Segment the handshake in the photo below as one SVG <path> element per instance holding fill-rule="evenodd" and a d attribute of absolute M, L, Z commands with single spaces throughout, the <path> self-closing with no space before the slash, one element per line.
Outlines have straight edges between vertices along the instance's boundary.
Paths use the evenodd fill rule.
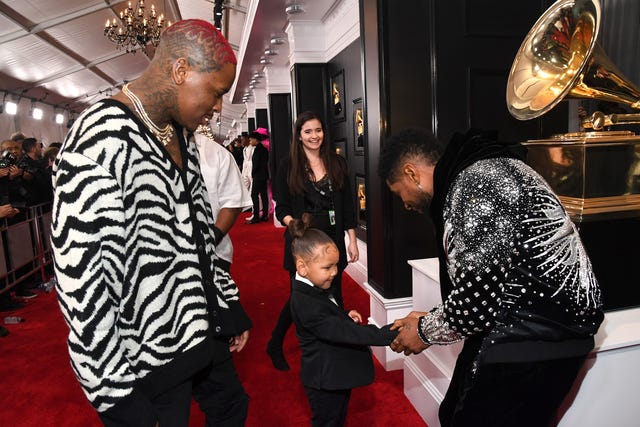
<path fill-rule="evenodd" d="M 404 352 L 405 355 L 418 354 L 430 346 L 430 344 L 421 337 L 419 327 L 420 319 L 428 314 L 427 312 L 422 312 L 412 311 L 407 317 L 395 320 L 390 330 L 396 330 L 399 332 L 397 336 L 390 345 L 390 348 L 397 353 Z"/>

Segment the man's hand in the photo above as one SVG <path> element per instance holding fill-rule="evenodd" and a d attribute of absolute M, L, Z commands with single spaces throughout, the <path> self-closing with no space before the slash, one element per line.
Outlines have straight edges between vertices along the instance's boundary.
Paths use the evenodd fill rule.
<path fill-rule="evenodd" d="M 9 204 L 5 204 L 7 205 L 1 205 L 0 208 L 0 219 L 3 218 L 9 218 L 14 216 L 20 211 Z"/>
<path fill-rule="evenodd" d="M 422 342 L 417 332 L 418 324 L 418 316 L 412 315 L 417 312 L 412 312 L 410 315 L 402 319 L 395 320 L 390 330 L 398 330 L 399 332 L 397 336 L 393 341 L 390 346 L 393 351 L 398 353 L 402 352 L 406 355 L 417 354 L 429 347 Z"/>
<path fill-rule="evenodd" d="M 425 316 L 429 313 L 428 312 L 412 311 L 406 316 L 408 317 L 412 317 L 417 319 L 420 317 Z"/>
<path fill-rule="evenodd" d="M 9 169 L 9 178 L 12 180 L 16 178 L 17 177 L 22 176 L 23 172 L 23 170 L 15 165 L 11 165 L 8 169 Z"/>
<path fill-rule="evenodd" d="M 235 336 L 231 338 L 229 342 L 230 346 L 229 348 L 230 352 L 234 352 L 235 351 L 240 352 L 244 347 L 248 341 L 249 337 L 249 330 L 245 331 L 240 335 Z"/>

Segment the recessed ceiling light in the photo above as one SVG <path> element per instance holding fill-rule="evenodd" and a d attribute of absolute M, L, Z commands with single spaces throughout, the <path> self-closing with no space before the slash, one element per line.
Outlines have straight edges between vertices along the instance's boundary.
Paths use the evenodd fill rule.
<path fill-rule="evenodd" d="M 267 48 L 264 50 L 264 54 L 268 56 L 274 56 L 278 54 L 278 50 L 276 49 L 271 48 Z"/>
<path fill-rule="evenodd" d="M 305 10 L 303 6 L 299 4 L 293 4 L 286 6 L 285 10 L 286 14 L 291 15 L 300 14 L 305 12 Z"/>
<path fill-rule="evenodd" d="M 275 45 L 282 45 L 286 43 L 287 41 L 288 40 L 284 37 L 278 36 L 273 36 L 270 40 L 270 44 Z"/>
<path fill-rule="evenodd" d="M 265 57 L 261 57 L 259 62 L 261 63 L 259 64 L 272 64 L 272 61 L 269 59 Z"/>

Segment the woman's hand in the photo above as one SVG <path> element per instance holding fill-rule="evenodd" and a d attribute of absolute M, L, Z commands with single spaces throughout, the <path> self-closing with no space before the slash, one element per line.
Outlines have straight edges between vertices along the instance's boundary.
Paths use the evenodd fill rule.
<path fill-rule="evenodd" d="M 348 260 L 350 263 L 357 262 L 359 258 L 359 252 L 357 244 L 357 239 L 355 235 L 355 230 L 351 229 L 352 230 L 348 230 L 349 240 L 349 244 L 347 250 L 349 258 Z"/>

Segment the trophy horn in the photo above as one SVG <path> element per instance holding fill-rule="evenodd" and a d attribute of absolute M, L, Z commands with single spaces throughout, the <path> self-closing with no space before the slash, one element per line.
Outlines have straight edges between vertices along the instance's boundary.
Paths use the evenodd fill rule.
<path fill-rule="evenodd" d="M 527 120 L 536 118 L 546 113 L 565 98 L 595 99 L 615 102 L 627 105 L 634 109 L 640 109 L 640 90 L 627 79 L 614 65 L 596 41 L 600 27 L 601 9 L 599 0 L 559 0 L 552 5 L 538 20 L 526 36 L 514 60 L 509 74 L 506 97 L 509 111 L 516 119 Z"/>

